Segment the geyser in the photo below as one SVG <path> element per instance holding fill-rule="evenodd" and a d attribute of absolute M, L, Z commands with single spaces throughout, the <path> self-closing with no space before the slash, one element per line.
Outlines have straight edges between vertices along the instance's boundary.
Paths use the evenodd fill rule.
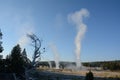
<path fill-rule="evenodd" d="M 50 44 L 50 47 L 54 55 L 55 65 L 56 65 L 56 69 L 59 69 L 59 54 L 57 50 L 57 48 L 54 44 Z"/>
<path fill-rule="evenodd" d="M 79 69 L 81 68 L 80 53 L 81 51 L 81 43 L 86 31 L 87 25 L 86 26 L 83 22 L 83 18 L 86 17 L 90 16 L 89 15 L 89 13 L 87 9 L 81 9 L 80 11 L 76 11 L 76 12 L 68 15 L 68 20 L 75 24 L 75 25 L 77 29 L 77 34 L 75 38 L 75 45 L 76 49 L 75 47 L 76 61 L 76 68 Z"/>
<path fill-rule="evenodd" d="M 52 66 L 52 65 L 50 61 L 48 61 L 49 67 L 51 70 Z"/>

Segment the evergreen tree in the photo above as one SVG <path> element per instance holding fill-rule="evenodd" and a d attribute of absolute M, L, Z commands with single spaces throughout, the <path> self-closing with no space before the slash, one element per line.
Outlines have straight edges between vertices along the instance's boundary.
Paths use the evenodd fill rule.
<path fill-rule="evenodd" d="M 9 57 L 11 63 L 10 67 L 12 72 L 16 73 L 17 74 L 23 74 L 24 72 L 24 61 L 21 53 L 21 49 L 19 45 L 20 44 L 17 45 L 13 48 Z"/>
<path fill-rule="evenodd" d="M 2 59 L 3 55 L 0 55 L 0 72 L 3 72 L 4 70 L 4 61 Z M 2 41 L 0 41 L 0 53 L 2 53 L 3 49 L 2 45 Z M 0 29 L 0 40 L 1 40 L 3 35 Z"/>
<path fill-rule="evenodd" d="M 27 53 L 25 48 L 22 53 L 22 57 L 24 62 L 24 67 L 28 68 L 29 66 L 30 68 L 30 64 L 31 62 L 27 56 Z"/>
<path fill-rule="evenodd" d="M 86 74 L 85 80 L 94 80 L 94 77 L 92 72 L 90 71 L 87 73 Z"/>
<path fill-rule="evenodd" d="M 23 52 L 22 53 L 23 57 L 27 57 L 26 49 L 24 48 Z"/>
<path fill-rule="evenodd" d="M 3 51 L 2 42 L 1 40 L 0 42 L 0 53 Z M 0 29 L 0 39 L 2 39 L 3 34 L 2 33 Z"/>

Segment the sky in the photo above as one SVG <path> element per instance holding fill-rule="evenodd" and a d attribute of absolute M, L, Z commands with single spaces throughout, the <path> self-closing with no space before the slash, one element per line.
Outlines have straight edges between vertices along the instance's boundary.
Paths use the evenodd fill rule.
<path fill-rule="evenodd" d="M 80 11 L 83 9 L 87 10 L 89 14 L 87 17 L 82 17 L 82 21 L 86 26 L 86 30 L 83 36 L 81 41 L 80 60 L 83 62 L 98 61 L 119 60 L 120 56 L 120 4 L 119 6 L 120 2 L 119 0 L 0 0 L 0 27 L 2 34 L 3 32 L 3 36 L 2 40 L 3 42 L 2 46 L 4 47 L 4 51 L 1 53 L 4 57 L 10 53 L 13 47 L 19 43 L 19 44 L 21 44 L 22 51 L 25 47 L 26 48 L 27 54 L 30 59 L 32 59 L 33 52 L 34 48 L 30 45 L 31 43 L 30 39 L 25 35 L 28 33 L 33 33 L 37 35 L 40 38 L 42 46 L 41 51 L 44 46 L 46 48 L 45 52 L 41 55 L 41 60 L 54 60 L 54 55 L 52 50 L 51 49 L 50 45 L 55 46 L 57 50 L 56 50 L 59 55 L 59 59 L 62 61 L 75 61 L 76 56 L 75 55 L 75 47 L 76 49 L 75 40 L 76 36 L 78 32 L 78 29 L 75 24 L 74 21 L 70 21 L 68 16 L 75 13 Z"/>

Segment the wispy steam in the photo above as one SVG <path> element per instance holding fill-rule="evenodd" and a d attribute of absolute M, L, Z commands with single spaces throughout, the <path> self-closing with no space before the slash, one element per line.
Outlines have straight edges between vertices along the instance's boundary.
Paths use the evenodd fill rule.
<path fill-rule="evenodd" d="M 20 37 L 17 43 L 20 44 L 21 47 L 23 47 L 29 42 L 29 38 L 27 38 L 26 34 L 30 34 L 34 32 L 35 32 L 34 26 L 34 22 L 31 20 L 31 16 L 29 15 L 28 17 L 28 14 L 26 18 L 25 15 L 23 18 L 21 15 L 17 15 L 20 17 L 16 17 L 17 21 L 17 24 L 16 25 L 18 26 L 16 30 L 18 35 L 20 36 Z M 24 20 L 24 21 L 23 22 L 23 20 Z"/>
<path fill-rule="evenodd" d="M 35 30 L 34 26 L 34 22 L 31 12 L 32 14 L 32 10 L 31 10 L 28 8 L 21 9 L 16 7 L 17 6 L 12 5 L 4 9 L 2 9 L 0 17 L 0 21 L 3 21 L 1 22 L 2 24 L 2 28 L 6 30 L 6 32 L 10 32 L 8 33 L 10 34 L 6 35 L 7 39 L 9 38 L 9 42 L 8 43 L 14 38 L 14 40 L 17 40 L 17 42 L 14 41 L 13 43 L 15 44 L 19 44 L 18 43 L 22 46 L 20 47 L 24 47 L 29 40 L 27 40 L 26 35 L 27 33 L 31 33 L 32 31 L 32 34 Z M 4 7 L 7 7 L 3 5 L 1 5 Z M 1 11 L 1 7 L 0 9 Z"/>
<path fill-rule="evenodd" d="M 3 19 L 2 22 L 3 20 L 2 24 L 3 23 L 4 27 L 3 25 L 3 29 L 6 27 L 7 30 L 8 28 L 7 32 L 11 33 L 9 34 L 9 38 L 10 36 L 12 41 L 13 40 L 12 38 L 18 39 L 17 42 L 13 43 L 15 44 L 19 44 L 18 43 L 22 46 L 20 47 L 24 47 L 29 40 L 26 38 L 26 34 L 28 33 L 32 33 L 30 32 L 34 33 L 35 32 L 34 23 L 34 22 L 31 12 L 32 11 L 26 8 L 21 10 L 13 6 L 10 6 L 10 7 L 6 9 L 3 11 L 1 11 L 3 15 Z M 7 22 L 7 26 L 4 25 L 4 24 L 6 24 Z M 0 18 L 1 21 L 2 18 Z"/>
<path fill-rule="evenodd" d="M 56 69 L 59 69 L 59 54 L 56 46 L 54 45 L 56 44 L 50 44 L 50 47 L 54 55 L 55 62 L 56 66 Z"/>
<path fill-rule="evenodd" d="M 28 38 L 24 35 L 19 39 L 18 44 L 20 44 L 20 46 L 24 47 L 27 42 L 28 42 Z"/>
<path fill-rule="evenodd" d="M 77 68 L 80 68 L 81 64 L 80 59 L 81 45 L 81 42 L 83 38 L 86 31 L 87 25 L 83 23 L 83 18 L 89 16 L 89 13 L 87 9 L 81 9 L 81 10 L 74 13 L 68 15 L 68 20 L 75 24 L 77 29 L 77 34 L 75 38 L 75 43 L 76 49 L 75 50 L 76 58 L 76 62 Z"/>
<path fill-rule="evenodd" d="M 35 30 L 30 27 L 22 27 L 24 30 L 21 29 L 20 31 L 24 31 L 19 35 L 21 36 L 18 41 L 18 45 L 19 43 L 21 47 L 23 47 L 28 43 L 30 39 L 25 35 L 28 34 L 32 34 L 34 31 Z"/>

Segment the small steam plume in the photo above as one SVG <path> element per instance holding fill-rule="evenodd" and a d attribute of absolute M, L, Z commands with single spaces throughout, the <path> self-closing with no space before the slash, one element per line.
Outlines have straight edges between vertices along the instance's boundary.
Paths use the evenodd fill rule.
<path fill-rule="evenodd" d="M 10 25 L 9 23 L 11 29 L 13 30 L 9 30 L 13 32 L 11 33 L 15 33 L 13 35 L 17 38 L 19 39 L 17 40 L 16 44 L 20 44 L 20 45 L 23 49 L 29 41 L 29 40 L 26 35 L 27 34 L 34 33 L 35 31 L 35 27 L 34 20 L 31 13 L 31 10 L 29 10 L 26 8 L 22 10 L 20 10 L 17 8 L 13 7 L 12 10 L 6 10 L 9 11 L 8 14 L 9 12 L 8 17 L 10 20 L 9 19 L 10 23 L 9 21 Z"/>
<path fill-rule="evenodd" d="M 47 60 L 47 61 L 49 65 L 50 70 L 52 68 L 52 64 L 50 60 L 46 58 L 45 59 L 42 55 L 41 57 L 46 60 Z"/>
<path fill-rule="evenodd" d="M 26 44 L 28 44 L 30 39 L 25 35 L 28 34 L 32 34 L 34 31 L 34 29 L 29 30 L 27 29 L 30 29 L 30 27 L 26 29 L 25 26 L 23 29 L 27 31 L 22 32 L 24 33 L 22 34 L 21 35 L 21 36 L 18 41 L 18 45 L 19 43 L 22 48 L 26 46 Z"/>
<path fill-rule="evenodd" d="M 56 69 L 59 69 L 59 54 L 57 48 L 54 44 L 50 44 L 50 47 L 54 55 L 55 65 L 56 63 Z"/>
<path fill-rule="evenodd" d="M 50 61 L 48 61 L 49 67 L 51 70 L 52 66 L 52 65 Z"/>
<path fill-rule="evenodd" d="M 83 23 L 83 18 L 89 16 L 89 13 L 87 9 L 81 9 L 81 10 L 74 13 L 68 15 L 68 20 L 75 24 L 77 29 L 77 34 L 75 38 L 75 44 L 76 50 L 75 48 L 76 59 L 76 63 L 77 69 L 80 69 L 81 65 L 80 58 L 81 46 L 81 42 L 84 36 L 86 31 L 87 25 Z"/>
<path fill-rule="evenodd" d="M 18 42 L 18 45 L 19 43 L 22 48 L 29 42 L 29 39 L 25 36 L 27 35 L 22 35 L 22 38 L 21 36 Z"/>
<path fill-rule="evenodd" d="M 17 22 L 18 24 L 16 25 L 19 25 L 17 29 L 16 28 L 17 33 L 20 37 L 17 43 L 20 44 L 20 45 L 22 48 L 26 46 L 26 45 L 29 41 L 30 39 L 25 35 L 27 34 L 31 34 L 35 32 L 34 23 L 35 22 L 30 19 L 32 17 L 26 17 L 24 21 L 23 23 L 22 20 L 18 18 L 16 19 L 18 19 Z M 24 19 L 22 16 L 19 16 L 23 19 Z M 22 22 L 22 23 L 21 24 L 21 22 Z"/>

